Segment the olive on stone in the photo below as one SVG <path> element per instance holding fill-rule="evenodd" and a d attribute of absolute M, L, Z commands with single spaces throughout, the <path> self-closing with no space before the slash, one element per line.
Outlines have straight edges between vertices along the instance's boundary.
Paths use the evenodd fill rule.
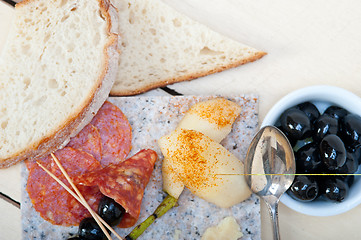
<path fill-rule="evenodd" d="M 100 201 L 98 208 L 98 213 L 101 218 L 111 226 L 115 226 L 119 224 L 123 216 L 124 216 L 125 210 L 123 207 L 112 199 L 108 197 L 104 196 Z"/>
<path fill-rule="evenodd" d="M 91 218 L 86 218 L 81 221 L 79 225 L 78 234 L 80 238 L 80 239 L 93 240 L 103 240 L 107 239 L 106 235 L 103 232 L 99 226 L 94 219 L 90 217 Z"/>

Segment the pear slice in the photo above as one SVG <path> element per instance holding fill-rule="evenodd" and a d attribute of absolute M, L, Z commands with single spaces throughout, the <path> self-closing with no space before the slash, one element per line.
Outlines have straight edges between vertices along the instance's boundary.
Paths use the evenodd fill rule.
<path fill-rule="evenodd" d="M 236 103 L 221 97 L 205 101 L 203 101 L 193 105 L 187 112 L 179 124 L 178 123 L 177 129 L 184 129 L 195 130 L 202 133 L 217 142 L 220 142 L 231 132 L 232 126 L 234 122 L 241 112 L 241 107 Z"/>
<path fill-rule="evenodd" d="M 173 170 L 177 173 L 179 178 L 192 193 L 199 197 L 220 207 L 227 208 L 241 202 L 250 197 L 251 193 L 245 181 L 243 167 L 243 163 L 221 145 L 198 131 L 181 129 L 173 132 L 159 139 L 158 143 L 164 156 L 167 158 Z"/>
<path fill-rule="evenodd" d="M 230 132 L 234 122 L 241 112 L 241 108 L 238 104 L 224 98 L 219 97 L 209 100 L 200 102 L 192 106 L 187 112 L 179 124 L 176 129 L 186 129 L 199 131 L 217 142 L 221 142 Z M 166 156 L 163 160 L 162 168 L 163 190 L 173 197 L 178 198 L 184 189 L 184 185 L 170 165 Z"/>

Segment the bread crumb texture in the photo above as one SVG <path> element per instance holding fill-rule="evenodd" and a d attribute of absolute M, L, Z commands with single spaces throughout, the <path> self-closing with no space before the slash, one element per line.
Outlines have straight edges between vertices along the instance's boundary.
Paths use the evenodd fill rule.
<path fill-rule="evenodd" d="M 36 148 L 39 143 L 53 136 L 54 132 L 64 127 L 68 122 L 77 117 L 82 110 L 89 104 L 93 95 L 101 85 L 102 77 L 107 60 L 105 60 L 105 47 L 109 39 L 109 23 L 100 8 L 100 0 L 57 0 L 53 1 L 39 0 L 27 0 L 17 5 L 15 10 L 16 18 L 0 59 L 0 99 L 1 103 L 0 112 L 0 163 L 25 151 L 29 148 Z"/>
<path fill-rule="evenodd" d="M 180 81 L 189 80 L 212 73 L 218 72 L 262 57 L 265 53 L 225 37 L 211 30 L 207 27 L 174 10 L 160 0 L 141 0 L 133 1 L 115 1 L 119 12 L 119 31 L 122 37 L 120 45 L 121 51 L 118 76 L 110 94 L 119 95 L 131 95 L 145 91 L 152 88 Z"/>
<path fill-rule="evenodd" d="M 221 240 L 219 239 L 226 240 L 235 240 L 240 239 L 243 235 L 241 231 L 240 232 L 240 227 L 233 216 L 229 216 L 223 219 L 222 219 L 220 223 L 216 226 L 210 227 L 206 230 L 201 239 L 202 240 Z"/>

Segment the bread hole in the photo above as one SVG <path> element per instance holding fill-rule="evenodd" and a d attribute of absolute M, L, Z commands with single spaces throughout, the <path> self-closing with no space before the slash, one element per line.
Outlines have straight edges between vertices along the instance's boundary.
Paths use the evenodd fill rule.
<path fill-rule="evenodd" d="M 61 22 L 63 22 L 69 18 L 71 16 L 67 15 L 65 15 L 61 18 Z"/>
<path fill-rule="evenodd" d="M 33 93 L 30 93 L 24 100 L 24 102 L 27 102 L 33 99 Z"/>
<path fill-rule="evenodd" d="M 157 37 L 156 39 L 155 37 L 154 42 L 158 44 L 159 43 L 159 39 Z"/>
<path fill-rule="evenodd" d="M 62 91 L 60 95 L 61 97 L 62 95 L 62 97 L 66 95 L 66 91 Z"/>
<path fill-rule="evenodd" d="M 73 59 L 72 58 L 68 58 L 68 62 L 70 65 L 73 61 Z"/>
<path fill-rule="evenodd" d="M 20 130 L 16 131 L 15 135 L 16 133 L 16 136 L 18 136 L 20 135 L 20 131 L 18 131 Z"/>
<path fill-rule="evenodd" d="M 70 11 L 74 12 L 75 11 L 77 10 L 77 7 L 73 7 L 73 9 L 72 7 Z"/>
<path fill-rule="evenodd" d="M 165 19 L 164 16 L 160 16 L 162 17 L 160 19 L 162 23 L 165 23 Z"/>
<path fill-rule="evenodd" d="M 26 90 L 29 86 L 31 82 L 31 79 L 28 77 L 26 77 L 26 79 L 25 77 L 23 81 L 24 85 L 24 90 Z"/>
<path fill-rule="evenodd" d="M 146 15 L 147 11 L 146 9 L 143 9 L 142 12 L 143 15 Z"/>
<path fill-rule="evenodd" d="M 28 18 L 24 19 L 25 24 L 26 23 L 28 23 L 32 22 L 32 20 Z"/>
<path fill-rule="evenodd" d="M 69 43 L 67 46 L 67 52 L 73 52 L 75 48 L 75 44 L 73 43 Z"/>
<path fill-rule="evenodd" d="M 35 106 L 39 106 L 45 102 L 47 98 L 47 96 L 45 95 L 41 97 L 36 100 L 35 100 L 34 104 Z"/>
<path fill-rule="evenodd" d="M 176 27 L 181 27 L 182 24 L 180 20 L 176 18 L 174 19 L 173 20 L 173 25 Z"/>
<path fill-rule="evenodd" d="M 161 58 L 160 61 L 161 63 L 165 63 L 167 61 L 163 58 Z"/>
<path fill-rule="evenodd" d="M 8 120 L 6 120 L 1 123 L 1 127 L 2 129 L 6 129 L 6 128 L 8 124 Z"/>
<path fill-rule="evenodd" d="M 60 5 L 59 3 L 59 7 L 61 7 L 65 5 L 68 1 L 69 0 L 61 0 Z"/>
<path fill-rule="evenodd" d="M 50 33 L 47 33 L 44 38 L 44 43 L 45 43 L 50 39 L 51 35 Z"/>
<path fill-rule="evenodd" d="M 75 34 L 76 38 L 80 38 L 81 34 L 82 33 L 78 32 Z"/>
<path fill-rule="evenodd" d="M 150 31 L 152 35 L 156 35 L 156 29 L 152 28 L 150 28 L 149 31 Z"/>
<path fill-rule="evenodd" d="M 53 89 L 57 89 L 59 87 L 58 83 L 56 79 L 49 79 L 48 82 L 48 86 Z"/>
<path fill-rule="evenodd" d="M 134 23 L 135 19 L 135 15 L 133 11 L 132 10 L 129 14 L 129 23 L 132 24 Z"/>
<path fill-rule="evenodd" d="M 212 50 L 206 46 L 204 47 L 200 50 L 200 55 L 218 55 L 223 53 L 219 51 L 217 51 Z"/>
<path fill-rule="evenodd" d="M 28 54 L 30 50 L 30 46 L 31 45 L 27 44 L 23 46 L 22 47 L 22 52 L 24 55 L 28 55 Z"/>
<path fill-rule="evenodd" d="M 5 114 L 6 114 L 7 110 L 7 108 L 3 107 L 1 110 L 2 113 Z"/>
<path fill-rule="evenodd" d="M 47 7 L 43 7 L 45 8 L 42 8 L 40 14 L 41 14 L 47 11 Z"/>

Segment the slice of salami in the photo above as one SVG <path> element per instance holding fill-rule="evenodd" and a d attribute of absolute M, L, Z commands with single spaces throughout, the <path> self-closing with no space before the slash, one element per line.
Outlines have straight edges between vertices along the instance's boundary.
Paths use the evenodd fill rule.
<path fill-rule="evenodd" d="M 142 150 L 130 158 L 120 163 L 109 165 L 108 167 L 90 172 L 78 177 L 76 181 L 80 184 L 87 186 L 98 186 L 101 192 L 105 195 L 113 199 L 123 207 L 127 212 L 118 226 L 124 228 L 133 226 L 136 223 L 140 213 L 140 208 L 145 188 L 147 185 L 151 176 L 157 156 L 156 152 L 152 150 L 146 149 L 147 150 Z"/>
<path fill-rule="evenodd" d="M 131 140 L 132 138 L 131 127 L 126 117 L 123 113 L 118 107 L 107 101 L 106 101 L 91 122 L 94 126 L 98 128 L 100 134 L 102 145 L 102 157 L 101 162 L 102 166 L 107 166 L 112 163 L 117 163 L 125 160 L 131 149 Z"/>
<path fill-rule="evenodd" d="M 60 185 L 42 169 L 36 164 L 33 163 L 28 165 L 29 169 L 29 175 L 26 189 L 34 207 L 40 214 L 42 218 L 56 225 L 70 226 L 71 225 L 78 225 L 82 219 L 90 215 L 87 210 Z M 68 147 L 62 149 L 55 152 L 55 155 L 58 159 L 72 180 L 76 177 L 89 171 L 93 171 L 102 167 L 100 163 L 91 155 L 85 152 Z M 79 186 L 79 190 L 92 208 L 92 209 L 96 210 L 102 195 L 97 187 Z M 40 163 L 70 187 L 70 186 L 51 156 L 49 156 L 38 160 Z"/>
<path fill-rule="evenodd" d="M 81 130 L 75 137 L 71 138 L 70 142 L 66 145 L 69 147 L 73 147 L 72 148 L 84 151 L 92 155 L 99 161 L 101 161 L 101 145 L 102 147 L 101 138 L 98 130 L 93 124 L 89 124 Z"/>

